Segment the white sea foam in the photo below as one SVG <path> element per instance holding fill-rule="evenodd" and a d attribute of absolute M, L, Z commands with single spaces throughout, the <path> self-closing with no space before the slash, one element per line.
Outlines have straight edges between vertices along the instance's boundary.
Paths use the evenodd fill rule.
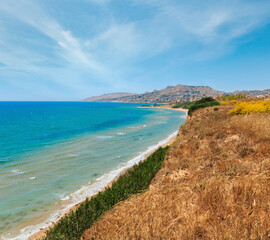
<path fill-rule="evenodd" d="M 37 177 L 31 177 L 28 179 L 33 180 Z"/>
<path fill-rule="evenodd" d="M 118 133 L 116 134 L 118 135 L 125 135 L 125 133 L 120 132 Z"/>
<path fill-rule="evenodd" d="M 19 169 L 15 169 L 11 171 L 11 173 L 20 174 L 24 174 L 26 172 L 22 171 L 18 170 Z"/>
<path fill-rule="evenodd" d="M 114 137 L 112 136 L 108 136 L 104 135 L 102 136 L 97 136 L 98 139 L 110 139 Z"/>
<path fill-rule="evenodd" d="M 129 168 L 143 160 L 153 152 L 161 146 L 168 142 L 177 135 L 178 131 L 176 131 L 168 136 L 167 138 L 154 145 L 150 147 L 145 151 L 141 153 L 137 156 L 124 164 L 120 165 L 117 169 L 111 171 L 103 175 L 90 184 L 82 186 L 80 189 L 62 199 L 63 203 L 62 204 L 63 209 L 53 212 L 47 220 L 40 224 L 32 225 L 22 229 L 20 234 L 16 236 L 11 236 L 11 235 L 3 237 L 2 236 L 3 240 L 21 240 L 28 239 L 32 235 L 38 232 L 42 228 L 46 228 L 50 226 L 53 222 L 57 222 L 67 212 L 74 206 L 79 203 L 83 201 L 88 197 L 92 196 L 96 194 L 104 188 L 112 181 L 124 171 Z"/>
<path fill-rule="evenodd" d="M 68 200 L 70 197 L 68 196 L 61 198 L 62 201 Z"/>

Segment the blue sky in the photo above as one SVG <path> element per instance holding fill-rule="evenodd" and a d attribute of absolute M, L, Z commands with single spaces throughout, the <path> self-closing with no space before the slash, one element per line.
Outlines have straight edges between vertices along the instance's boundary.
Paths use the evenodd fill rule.
<path fill-rule="evenodd" d="M 1 0 L 0 5 L 0 100 L 79 100 L 90 96 L 113 92 L 143 92 L 178 84 L 193 85 L 208 85 L 218 90 L 230 91 L 248 89 L 265 89 L 270 87 L 270 0 L 235 0 L 231 1 L 193 0 L 186 1 L 166 0 L 24 0 Z"/>

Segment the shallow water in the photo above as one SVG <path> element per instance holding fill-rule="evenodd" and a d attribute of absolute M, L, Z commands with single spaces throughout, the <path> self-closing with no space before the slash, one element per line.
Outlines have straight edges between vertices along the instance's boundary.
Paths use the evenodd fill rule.
<path fill-rule="evenodd" d="M 161 141 L 177 130 L 185 120 L 185 113 L 177 111 L 162 109 L 151 109 L 137 108 L 138 104 L 59 102 L 1 102 L 0 108 L 0 233 L 4 238 L 15 239 L 15 235 L 20 235 L 19 239 L 25 239 L 31 231 L 36 231 L 35 226 L 25 227 L 32 224 L 33 219 L 48 215 L 47 223 L 57 218 L 57 213 L 85 199 L 86 195 L 93 194 L 99 190 L 116 175 L 122 170 L 140 160 L 148 153 Z M 45 226 L 43 220 L 37 221 L 36 227 Z"/>

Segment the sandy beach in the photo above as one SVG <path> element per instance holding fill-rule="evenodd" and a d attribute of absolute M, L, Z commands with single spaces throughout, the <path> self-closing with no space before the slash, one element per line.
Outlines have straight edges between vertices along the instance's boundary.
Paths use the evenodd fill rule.
<path fill-rule="evenodd" d="M 179 111 L 186 112 L 187 114 L 188 110 L 189 109 L 177 108 L 173 108 L 168 105 L 160 105 L 158 106 L 148 106 L 150 107 L 144 106 L 139 107 L 141 108 L 145 108 L 160 109 L 166 109 Z"/>

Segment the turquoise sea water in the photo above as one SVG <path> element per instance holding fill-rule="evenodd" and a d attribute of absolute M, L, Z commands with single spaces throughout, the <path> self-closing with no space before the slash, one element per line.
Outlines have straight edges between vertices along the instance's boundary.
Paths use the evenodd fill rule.
<path fill-rule="evenodd" d="M 125 168 L 140 160 L 154 149 L 161 140 L 168 138 L 170 134 L 174 133 L 185 120 L 183 112 L 163 109 L 152 109 L 138 108 L 139 104 L 101 103 L 73 102 L 0 102 L 0 235 L 4 239 L 25 239 L 32 233 L 56 220 L 71 206 L 85 199 L 86 196 L 96 193 Z"/>

